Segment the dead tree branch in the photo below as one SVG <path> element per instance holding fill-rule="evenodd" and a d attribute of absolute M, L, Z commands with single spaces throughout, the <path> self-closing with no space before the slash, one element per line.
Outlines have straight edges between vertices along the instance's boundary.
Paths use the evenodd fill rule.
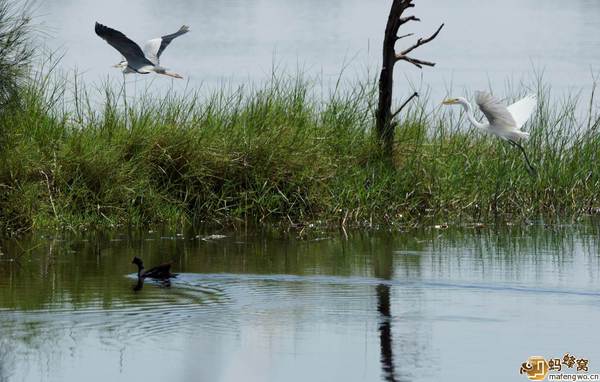
<path fill-rule="evenodd" d="M 397 35 L 396 40 L 399 40 L 404 38 L 413 36 L 415 34 L 413 33 L 409 33 L 404 35 L 398 36 Z"/>
<path fill-rule="evenodd" d="M 419 96 L 418 92 L 414 92 L 396 111 L 391 115 L 391 119 L 393 119 L 405 108 L 412 99 Z"/>
<path fill-rule="evenodd" d="M 383 58 L 382 67 L 379 79 L 379 95 L 378 108 L 376 114 L 376 132 L 380 143 L 391 159 L 393 147 L 394 127 L 392 120 L 417 94 L 413 94 L 396 112 L 392 113 L 393 71 L 395 63 L 400 60 L 408 62 L 416 66 L 421 69 L 425 66 L 433 67 L 436 63 L 415 58 L 409 56 L 414 50 L 430 42 L 436 38 L 444 26 L 443 24 L 430 36 L 426 38 L 420 38 L 411 46 L 397 53 L 395 49 L 395 45 L 398 40 L 412 36 L 412 33 L 401 35 L 398 34 L 399 28 L 403 25 L 411 21 L 420 22 L 419 18 L 413 15 L 403 16 L 404 12 L 408 9 L 414 7 L 414 0 L 393 0 L 387 22 L 384 36 L 383 49 Z"/>
<path fill-rule="evenodd" d="M 399 18 L 399 22 L 398 27 L 399 27 L 404 24 L 410 21 L 414 21 L 418 22 L 422 21 L 420 19 L 414 16 L 410 16 L 403 18 Z M 412 5 L 413 7 L 415 6 L 413 5 Z"/>
<path fill-rule="evenodd" d="M 396 55 L 396 60 L 405 60 L 414 64 L 420 67 L 422 67 L 417 64 L 432 66 L 436 63 L 432 63 L 407 57 L 408 54 L 419 47 L 426 44 L 435 39 L 444 26 L 444 24 L 441 24 L 437 31 L 429 37 L 424 39 L 420 37 L 415 44 Z"/>

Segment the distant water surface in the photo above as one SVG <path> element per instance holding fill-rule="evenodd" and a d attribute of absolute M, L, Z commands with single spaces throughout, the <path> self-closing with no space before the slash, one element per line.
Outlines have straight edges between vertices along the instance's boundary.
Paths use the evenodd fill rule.
<path fill-rule="evenodd" d="M 286 73 L 302 72 L 309 77 L 317 77 L 324 94 L 331 90 L 343 69 L 343 78 L 349 83 L 375 76 L 380 63 L 381 40 L 391 1 L 335 0 L 318 1 L 264 0 L 126 0 L 40 0 L 37 9 L 38 19 L 50 34 L 48 46 L 66 51 L 62 65 L 65 70 L 77 68 L 87 81 L 96 82 L 110 78 L 117 82 L 122 81 L 121 73 L 109 66 L 119 61 L 119 55 L 92 32 L 95 21 L 117 28 L 138 42 L 177 30 L 181 24 L 190 24 L 192 32 L 174 41 L 163 56 L 163 64 L 187 77 L 186 82 L 148 76 L 127 77 L 131 88 L 142 89 L 148 86 L 153 89 L 175 88 L 181 90 L 187 87 L 210 90 L 226 85 L 257 83 L 269 78 L 274 68 Z M 593 0 L 518 0 L 496 1 L 456 0 L 416 0 L 417 6 L 410 12 L 419 16 L 423 22 L 407 24 L 401 33 L 415 32 L 417 36 L 424 36 L 434 31 L 441 22 L 447 24 L 437 40 L 415 52 L 415 56 L 437 62 L 437 67 L 421 71 L 401 61 L 397 67 L 397 86 L 400 92 L 410 93 L 409 87 L 430 91 L 434 101 L 442 98 L 451 88 L 455 94 L 492 87 L 500 94 L 506 93 L 507 81 L 517 88 L 520 81 L 531 87 L 540 73 L 559 95 L 584 89 L 587 95 L 591 89 L 592 76 L 600 67 L 600 2 Z M 413 42 L 407 39 L 399 45 Z"/>

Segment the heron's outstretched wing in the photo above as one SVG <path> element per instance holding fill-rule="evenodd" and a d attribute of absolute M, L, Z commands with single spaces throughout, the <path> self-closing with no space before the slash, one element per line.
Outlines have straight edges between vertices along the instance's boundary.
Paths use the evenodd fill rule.
<path fill-rule="evenodd" d="M 516 123 L 517 128 L 521 128 L 527 121 L 530 117 L 534 111 L 537 105 L 537 95 L 531 94 L 511 105 L 507 108 L 513 117 Z"/>
<path fill-rule="evenodd" d="M 131 67 L 140 67 L 146 65 L 155 65 L 145 57 L 143 52 L 137 44 L 120 32 L 96 22 L 95 27 L 95 33 L 123 55 L 123 56 Z"/>
<path fill-rule="evenodd" d="M 509 111 L 508 108 L 497 99 L 490 94 L 485 92 L 476 92 L 475 101 L 490 123 L 490 128 L 499 132 L 515 130 L 517 128 L 515 120 Z"/>
<path fill-rule="evenodd" d="M 183 25 L 177 32 L 147 41 L 144 46 L 143 51 L 146 57 L 151 61 L 157 65 L 159 64 L 159 60 L 162 53 L 171 42 L 174 39 L 186 33 L 190 30 L 189 26 Z"/>

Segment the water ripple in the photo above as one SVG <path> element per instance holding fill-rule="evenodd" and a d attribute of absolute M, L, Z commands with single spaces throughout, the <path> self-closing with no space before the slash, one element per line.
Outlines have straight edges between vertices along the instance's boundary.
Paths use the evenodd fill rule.
<path fill-rule="evenodd" d="M 439 281 L 407 280 L 384 280 L 372 277 L 352 277 L 317 275 L 257 274 L 231 274 L 225 273 L 203 274 L 186 273 L 173 280 L 170 288 L 160 287 L 160 283 L 148 281 L 143 289 L 110 301 L 110 305 L 98 298 L 81 306 L 70 296 L 61 296 L 60 300 L 46 305 L 44 309 L 28 310 L 16 310 L 0 309 L 0 328 L 9 329 L 13 336 L 26 338 L 33 333 L 41 334 L 47 333 L 50 338 L 62 331 L 85 333 L 95 331 L 108 343 L 126 343 L 158 340 L 171 333 L 196 333 L 202 331 L 234 336 L 241 319 L 262 319 L 269 316 L 271 320 L 294 321 L 300 315 L 307 317 L 319 316 L 365 318 L 371 313 L 375 285 L 387 285 L 399 290 L 406 289 L 424 289 L 436 292 L 452 289 L 509 294 L 552 294 L 600 297 L 600 291 L 536 287 L 525 285 L 494 283 L 459 283 Z M 446 316 L 444 320 L 469 320 L 462 316 Z M 129 279 L 135 280 L 135 275 L 128 275 Z"/>

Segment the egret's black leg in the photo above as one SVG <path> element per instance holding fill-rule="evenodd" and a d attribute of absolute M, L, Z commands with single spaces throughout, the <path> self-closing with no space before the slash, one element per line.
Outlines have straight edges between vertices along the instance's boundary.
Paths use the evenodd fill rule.
<path fill-rule="evenodd" d="M 526 162 L 528 171 L 531 176 L 536 176 L 537 172 L 533 166 L 532 166 L 524 149 L 520 144 L 515 141 L 508 139 L 508 142 L 515 147 L 517 147 L 522 153 Z"/>

